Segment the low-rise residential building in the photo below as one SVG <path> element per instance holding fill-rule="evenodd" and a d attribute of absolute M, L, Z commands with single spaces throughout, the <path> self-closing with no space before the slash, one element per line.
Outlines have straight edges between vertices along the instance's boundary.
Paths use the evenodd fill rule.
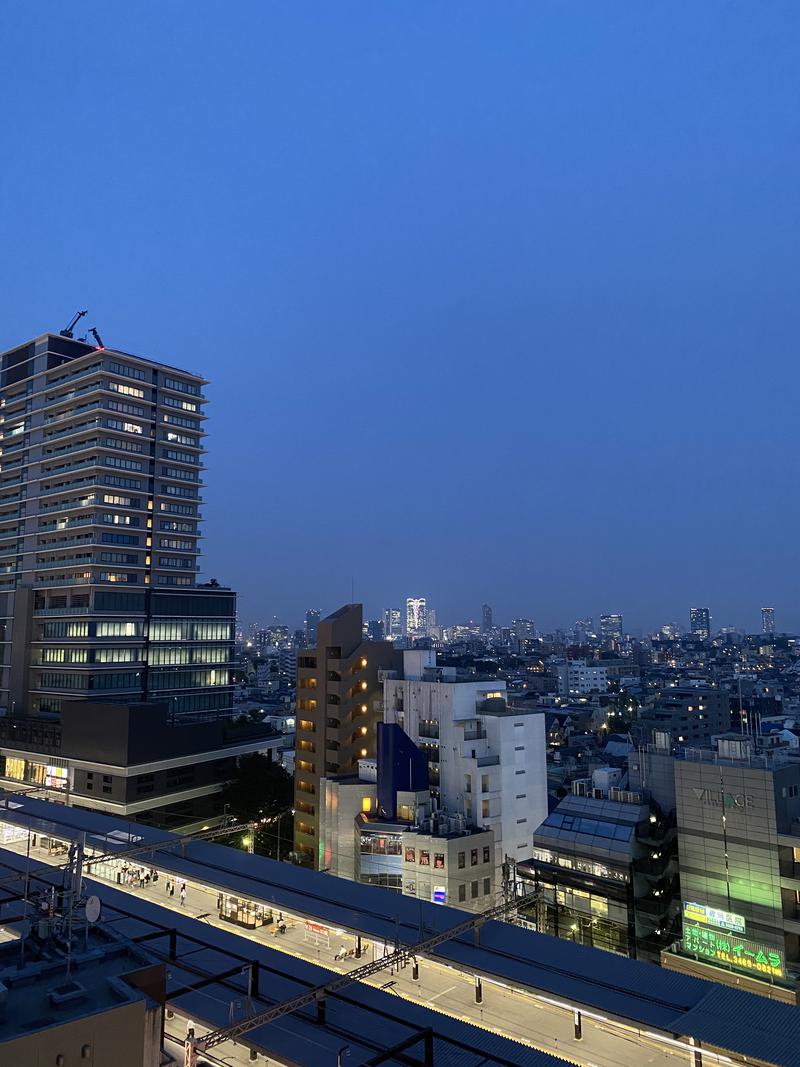
<path fill-rule="evenodd" d="M 455 669 L 436 666 L 436 652 L 416 650 L 403 653 L 403 677 L 384 676 L 384 721 L 398 724 L 428 756 L 431 793 L 441 809 L 464 818 L 465 824 L 493 831 L 495 879 L 499 881 L 502 867 L 507 858 L 516 861 L 529 857 L 533 832 L 547 814 L 545 717 L 539 708 L 508 707 L 504 680 L 459 680 Z"/>
<path fill-rule="evenodd" d="M 639 715 L 638 724 L 646 742 L 651 741 L 653 731 L 668 732 L 674 744 L 700 746 L 710 744 L 712 737 L 731 729 L 730 697 L 725 690 L 708 686 L 685 685 L 669 687 L 662 690 L 652 703 L 642 708 Z"/>
<path fill-rule="evenodd" d="M 608 676 L 606 668 L 600 661 L 570 660 L 557 666 L 559 695 L 567 697 L 582 696 L 592 693 L 605 693 L 608 688 Z"/>

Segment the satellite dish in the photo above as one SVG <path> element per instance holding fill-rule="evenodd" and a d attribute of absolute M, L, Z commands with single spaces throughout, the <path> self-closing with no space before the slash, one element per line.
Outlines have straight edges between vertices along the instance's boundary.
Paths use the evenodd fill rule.
<path fill-rule="evenodd" d="M 92 924 L 96 923 L 100 917 L 101 911 L 101 902 L 99 896 L 93 895 L 87 899 L 85 906 L 85 912 L 86 920 Z"/>

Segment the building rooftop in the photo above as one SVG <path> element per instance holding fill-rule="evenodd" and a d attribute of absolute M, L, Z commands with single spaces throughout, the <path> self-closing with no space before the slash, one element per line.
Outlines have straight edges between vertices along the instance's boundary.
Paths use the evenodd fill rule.
<path fill-rule="evenodd" d="M 535 840 L 568 847 L 606 856 L 611 855 L 618 863 L 633 854 L 635 827 L 649 816 L 648 805 L 588 796 L 569 795 L 563 799 L 557 807 L 534 832 Z"/>
<path fill-rule="evenodd" d="M 87 947 L 73 953 L 68 974 L 65 956 L 38 959 L 19 969 L 20 951 L 18 940 L 0 947 L 0 1043 L 77 1018 L 98 1013 L 145 998 L 145 994 L 127 981 L 126 977 L 156 962 L 143 948 L 127 945 L 104 931 L 91 929 Z"/>
<path fill-rule="evenodd" d="M 83 345 L 85 352 L 78 354 L 73 358 L 80 358 L 84 355 L 99 351 L 103 351 L 122 356 L 135 359 L 151 366 L 175 371 L 193 378 L 204 385 L 209 383 L 203 376 L 191 371 L 171 365 L 120 349 L 110 346 L 105 346 L 101 349 L 96 345 L 84 342 L 77 338 L 68 338 L 57 332 L 51 331 L 46 332 L 1 352 L 0 358 L 25 346 L 47 338 L 56 338 L 62 342 L 69 342 L 76 345 Z"/>

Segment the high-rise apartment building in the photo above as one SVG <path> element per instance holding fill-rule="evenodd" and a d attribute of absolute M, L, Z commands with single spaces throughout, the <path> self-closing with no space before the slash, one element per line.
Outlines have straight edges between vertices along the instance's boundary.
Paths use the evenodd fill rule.
<path fill-rule="evenodd" d="M 762 623 L 762 632 L 765 634 L 774 634 L 775 630 L 774 608 L 770 607 L 765 607 L 761 609 Z"/>
<path fill-rule="evenodd" d="M 316 646 L 317 626 L 321 616 L 321 612 L 317 609 L 310 609 L 306 612 L 305 619 L 304 632 L 305 642 L 307 647 L 312 647 Z"/>
<path fill-rule="evenodd" d="M 703 640 L 708 640 L 711 630 L 711 618 L 709 608 L 695 607 L 690 609 L 690 628 L 692 635 Z"/>
<path fill-rule="evenodd" d="M 481 627 L 483 634 L 491 631 L 493 624 L 493 614 L 491 606 L 487 604 L 482 604 L 482 622 Z"/>
<path fill-rule="evenodd" d="M 605 643 L 617 643 L 621 642 L 623 633 L 623 618 L 621 614 L 615 614 L 604 614 L 600 616 L 600 632 L 601 640 Z"/>
<path fill-rule="evenodd" d="M 409 637 L 420 637 L 426 635 L 428 626 L 426 598 L 409 597 L 406 601 L 406 632 Z"/>
<path fill-rule="evenodd" d="M 382 685 L 379 672 L 392 668 L 396 655 L 393 644 L 387 641 L 364 641 L 362 629 L 362 605 L 350 603 L 317 623 L 317 647 L 300 651 L 297 658 L 297 693 L 294 832 L 296 850 L 316 867 L 323 868 L 328 865 L 320 847 L 320 779 L 329 775 L 356 773 L 359 759 L 375 757 L 376 725 L 382 718 Z"/>
<path fill-rule="evenodd" d="M 5 707 L 0 743 L 6 778 L 64 782 L 74 777 L 75 764 L 57 758 L 59 717 L 70 702 L 161 705 L 173 722 L 230 717 L 232 710 L 231 668 L 235 625 L 235 594 L 216 583 L 197 585 L 198 548 L 204 445 L 204 378 L 139 356 L 91 345 L 60 335 L 46 334 L 1 355 L 0 405 L 0 707 Z M 49 758 L 41 765 L 34 757 L 36 730 L 22 722 L 34 716 L 53 734 L 44 746 Z"/>
<path fill-rule="evenodd" d="M 395 641 L 402 637 L 402 614 L 400 608 L 386 608 L 384 611 L 384 636 L 386 640 Z"/>

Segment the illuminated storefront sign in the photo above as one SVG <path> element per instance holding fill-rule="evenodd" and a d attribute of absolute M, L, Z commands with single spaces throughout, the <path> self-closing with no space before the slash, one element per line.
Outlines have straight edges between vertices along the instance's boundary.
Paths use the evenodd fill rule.
<path fill-rule="evenodd" d="M 16 757 L 5 757 L 5 764 L 2 772 L 4 777 L 19 781 L 56 789 L 66 789 L 68 782 L 69 771 L 65 766 L 57 765 L 48 765 Z M 2 757 L 0 757 L 0 767 L 2 767 Z"/>
<path fill-rule="evenodd" d="M 785 962 L 783 952 L 739 937 L 697 926 L 684 925 L 683 936 L 683 951 L 689 954 L 696 955 L 712 962 L 724 963 L 741 970 L 758 973 L 768 977 L 781 978 L 785 975 Z"/>
<path fill-rule="evenodd" d="M 734 913 L 730 913 L 724 910 L 687 901 L 683 901 L 683 915 L 684 919 L 730 931 L 744 933 L 746 926 L 744 916 Z"/>
<path fill-rule="evenodd" d="M 433 886 L 433 903 L 446 903 L 446 890 L 444 886 Z"/>

